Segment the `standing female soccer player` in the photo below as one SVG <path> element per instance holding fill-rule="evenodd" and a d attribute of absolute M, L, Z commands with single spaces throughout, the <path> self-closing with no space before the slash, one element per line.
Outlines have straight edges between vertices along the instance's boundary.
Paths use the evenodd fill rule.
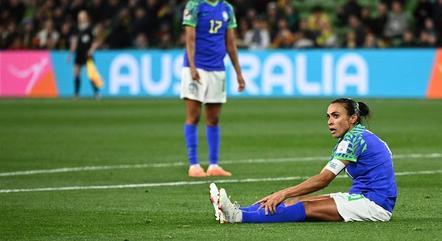
<path fill-rule="evenodd" d="M 189 164 L 188 175 L 192 177 L 219 176 L 230 176 L 231 173 L 218 166 L 220 135 L 219 118 L 222 104 L 226 102 L 225 79 L 225 67 L 223 61 L 227 51 L 236 72 L 239 92 L 245 88 L 245 83 L 239 65 L 235 40 L 234 30 L 237 26 L 233 7 L 224 0 L 190 0 L 186 5 L 183 16 L 183 24 L 185 28 L 186 49 L 184 57 L 184 65 L 182 70 L 181 97 L 185 101 L 186 109 L 186 118 L 184 128 L 184 132 Z M 209 167 L 206 173 L 199 163 L 197 155 L 198 139 L 198 125 L 200 117 L 202 103 L 205 107 L 206 135 L 209 151 Z"/>
<path fill-rule="evenodd" d="M 391 153 L 386 143 L 364 127 L 361 121 L 369 115 L 369 107 L 362 102 L 356 102 L 352 99 L 342 98 L 332 101 L 327 110 L 328 126 L 332 136 L 339 139 L 333 150 L 330 160 L 320 173 L 311 177 L 298 185 L 281 190 L 263 198 L 253 205 L 245 208 L 239 208 L 230 201 L 224 189 L 218 190 L 214 184 L 210 185 L 211 202 L 215 204 L 215 213 L 218 220 L 233 223 L 299 222 L 307 220 L 336 221 L 390 221 L 397 195 L 397 189 L 395 180 Z M 318 196 L 304 196 L 327 186 L 344 168 L 353 183 L 348 193 L 335 193 Z"/>
<path fill-rule="evenodd" d="M 80 86 L 81 83 L 80 78 L 81 69 L 86 63 L 88 58 L 91 58 L 94 52 L 98 46 L 98 43 L 94 41 L 94 35 L 90 24 L 89 17 L 86 11 L 82 9 L 78 14 L 77 22 L 78 28 L 76 32 L 73 36 L 71 40 L 71 46 L 70 50 L 71 54 L 75 52 L 74 69 L 74 98 L 79 98 Z M 91 80 L 91 84 L 94 92 L 94 96 L 97 100 L 99 97 L 99 91 L 98 87 L 94 85 Z"/>

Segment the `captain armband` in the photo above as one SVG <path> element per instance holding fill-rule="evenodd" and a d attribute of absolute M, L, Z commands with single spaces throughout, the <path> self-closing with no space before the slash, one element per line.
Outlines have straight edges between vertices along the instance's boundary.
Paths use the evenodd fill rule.
<path fill-rule="evenodd" d="M 339 160 L 335 159 L 330 160 L 324 168 L 330 171 L 336 175 L 337 175 L 347 166 L 344 163 Z"/>

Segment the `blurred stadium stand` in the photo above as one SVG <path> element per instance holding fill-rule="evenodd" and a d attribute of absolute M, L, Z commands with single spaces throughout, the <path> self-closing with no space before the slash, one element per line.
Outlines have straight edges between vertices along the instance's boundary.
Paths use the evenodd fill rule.
<path fill-rule="evenodd" d="M 375 48 L 438 47 L 442 46 L 442 0 L 326 0 L 277 0 L 273 1 L 255 0 L 229 0 L 235 6 L 238 25 L 237 31 L 238 45 L 242 48 L 260 49 L 273 48 Z M 0 0 L 0 49 L 56 49 L 65 50 L 69 49 L 69 40 L 76 23 L 76 14 L 84 8 L 89 12 L 96 37 L 101 43 L 100 49 L 135 49 L 156 48 L 161 49 L 182 48 L 184 43 L 182 34 L 181 19 L 186 0 L 131 0 L 125 1 L 113 0 Z"/>

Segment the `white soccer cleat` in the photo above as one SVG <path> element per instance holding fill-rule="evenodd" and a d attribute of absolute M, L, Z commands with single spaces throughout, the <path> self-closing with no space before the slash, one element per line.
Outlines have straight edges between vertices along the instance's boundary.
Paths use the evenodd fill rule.
<path fill-rule="evenodd" d="M 239 205 L 235 203 L 235 204 L 231 202 L 225 190 L 226 189 L 221 188 L 219 191 L 219 194 L 218 207 L 221 211 L 225 220 L 222 222 L 220 219 L 220 223 L 224 223 L 224 222 L 231 223 L 238 223 L 242 222 L 242 212 L 239 208 Z"/>
<path fill-rule="evenodd" d="M 215 212 L 215 216 L 216 220 L 220 222 L 220 223 L 224 223 L 225 219 L 224 215 L 220 209 L 218 208 L 219 198 L 219 191 L 215 183 L 211 183 L 209 186 L 209 190 L 210 200 L 213 206 Z"/>

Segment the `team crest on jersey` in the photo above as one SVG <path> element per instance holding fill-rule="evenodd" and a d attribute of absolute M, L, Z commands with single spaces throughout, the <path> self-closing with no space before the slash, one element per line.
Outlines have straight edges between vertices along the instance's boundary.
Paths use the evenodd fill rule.
<path fill-rule="evenodd" d="M 185 9 L 183 15 L 183 19 L 186 20 L 191 20 L 192 17 L 190 11 L 187 9 Z"/>
<path fill-rule="evenodd" d="M 349 147 L 349 142 L 347 141 L 341 141 L 338 146 L 336 150 L 336 153 L 343 153 L 343 154 L 347 153 L 348 145 Z"/>
<path fill-rule="evenodd" d="M 196 83 L 190 83 L 188 88 L 190 93 L 192 94 L 196 94 L 198 91 L 198 87 Z"/>
<path fill-rule="evenodd" d="M 224 22 L 226 22 L 227 21 L 229 17 L 227 12 L 225 10 L 224 12 L 223 10 L 222 15 Z"/>

